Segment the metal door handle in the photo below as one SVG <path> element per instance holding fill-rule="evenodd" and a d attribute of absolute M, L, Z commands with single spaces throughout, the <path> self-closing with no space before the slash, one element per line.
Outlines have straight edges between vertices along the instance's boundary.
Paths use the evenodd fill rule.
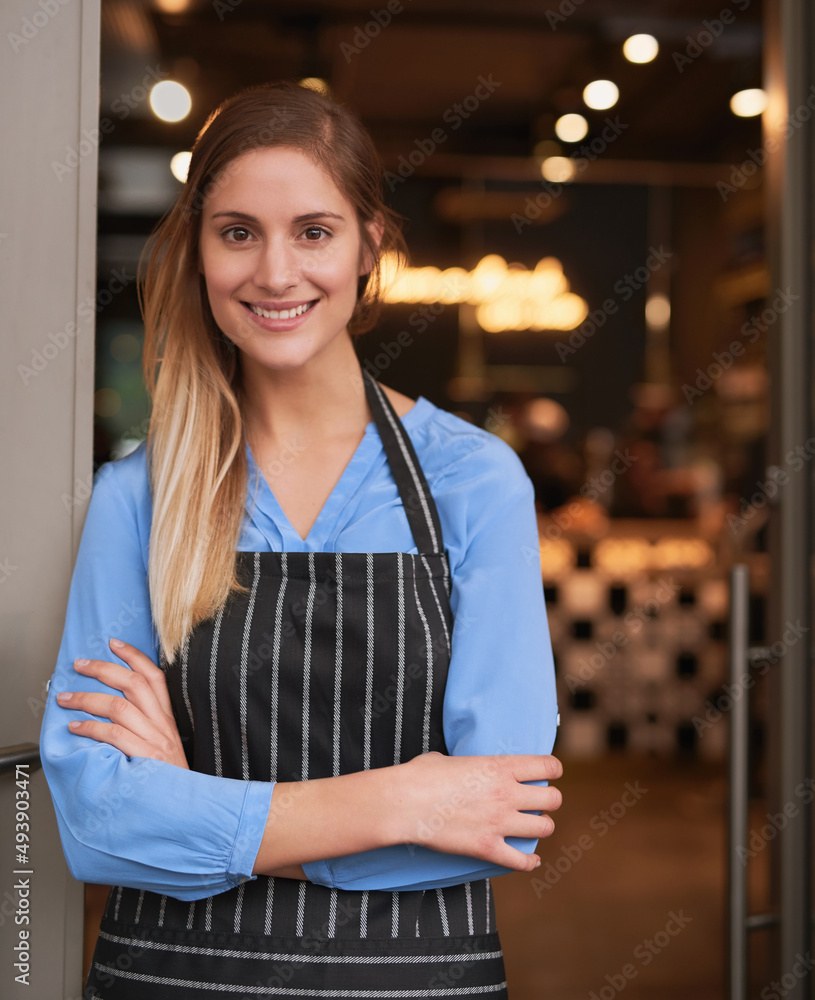
<path fill-rule="evenodd" d="M 749 687 L 740 698 L 736 698 L 730 713 L 729 746 L 728 861 L 728 896 L 729 1000 L 746 1000 L 748 984 L 747 932 L 778 926 L 778 913 L 747 914 L 747 868 L 738 855 L 738 848 L 746 848 L 748 827 L 749 785 Z M 753 665 L 771 657 L 773 652 L 765 647 L 749 647 L 749 569 L 745 563 L 732 566 L 730 577 L 730 636 L 729 681 L 732 690 L 737 690 L 742 683 L 745 672 L 749 672 Z"/>
<path fill-rule="evenodd" d="M 0 774 L 14 771 L 18 765 L 28 765 L 32 771 L 41 768 L 41 762 L 38 744 L 26 743 L 6 747 L 0 750 Z"/>

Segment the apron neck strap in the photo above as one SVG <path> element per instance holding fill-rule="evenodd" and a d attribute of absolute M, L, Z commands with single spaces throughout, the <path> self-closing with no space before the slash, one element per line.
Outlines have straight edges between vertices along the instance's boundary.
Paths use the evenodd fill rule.
<path fill-rule="evenodd" d="M 362 372 L 367 397 L 392 473 L 400 494 L 408 521 L 419 553 L 443 553 L 443 538 L 438 511 L 410 438 L 388 397 L 375 379 L 364 368 Z"/>

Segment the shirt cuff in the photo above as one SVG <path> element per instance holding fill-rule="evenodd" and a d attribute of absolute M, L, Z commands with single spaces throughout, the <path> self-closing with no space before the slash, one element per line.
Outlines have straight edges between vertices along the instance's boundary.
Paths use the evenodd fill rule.
<path fill-rule="evenodd" d="M 331 888 L 337 887 L 328 861 L 326 859 L 302 864 L 303 871 L 309 881 Z"/>
<path fill-rule="evenodd" d="M 253 871 L 268 819 L 274 782 L 246 781 L 247 786 L 237 831 L 228 867 L 227 877 L 232 884 L 236 885 L 257 878 Z"/>

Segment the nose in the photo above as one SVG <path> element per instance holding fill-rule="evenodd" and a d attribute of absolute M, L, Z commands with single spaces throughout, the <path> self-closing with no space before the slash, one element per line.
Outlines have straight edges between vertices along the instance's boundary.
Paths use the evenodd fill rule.
<path fill-rule="evenodd" d="M 280 297 L 280 293 L 297 284 L 300 279 L 298 257 L 296 249 L 285 238 L 277 240 L 269 239 L 263 243 L 256 258 L 255 281 L 257 285 L 271 292 L 273 297 Z"/>

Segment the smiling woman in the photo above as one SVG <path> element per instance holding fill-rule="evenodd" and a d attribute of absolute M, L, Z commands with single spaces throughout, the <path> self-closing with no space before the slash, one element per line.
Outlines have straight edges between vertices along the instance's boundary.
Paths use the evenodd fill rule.
<path fill-rule="evenodd" d="M 271 369 L 274 378 L 279 371 L 341 362 L 350 344 L 346 326 L 356 304 L 357 279 L 371 271 L 370 252 L 366 253 L 355 210 L 320 166 L 294 148 L 273 148 L 242 155 L 227 180 L 207 201 L 203 212 L 199 267 L 205 279 L 209 304 L 215 320 L 224 335 L 241 348 L 244 381 L 263 378 L 262 369 Z M 382 234 L 382 226 L 369 221 L 366 228 L 377 247 Z M 271 338 L 270 333 L 293 334 Z"/>
<path fill-rule="evenodd" d="M 84 997 L 101 1000 L 238 997 L 507 997 L 489 877 L 536 868 L 535 841 L 551 834 L 561 794 L 547 782 L 563 772 L 552 751 L 557 717 L 553 667 L 539 565 L 524 554 L 539 551 L 532 484 L 510 446 L 429 403 L 404 396 L 362 373 L 352 339 L 373 326 L 380 308 L 379 271 L 384 253 L 406 253 L 396 218 L 382 200 L 382 166 L 366 132 L 349 110 L 292 82 L 243 91 L 216 110 L 195 142 L 185 189 L 154 235 L 141 285 L 145 330 L 144 369 L 153 404 L 147 444 L 97 473 L 71 586 L 65 629 L 43 722 L 41 752 L 69 865 L 76 878 L 112 884 Z M 112 661 L 87 659 L 87 644 L 126 602 L 144 609 L 126 628 L 127 643 L 110 640 Z"/>

